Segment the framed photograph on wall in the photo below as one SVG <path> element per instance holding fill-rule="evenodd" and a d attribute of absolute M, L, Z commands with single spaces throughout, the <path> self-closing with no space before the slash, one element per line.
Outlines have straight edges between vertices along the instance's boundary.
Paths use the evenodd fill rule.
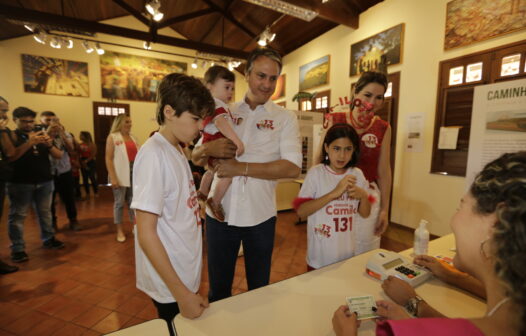
<path fill-rule="evenodd" d="M 73 96 L 80 97 L 89 97 L 88 63 L 41 56 L 22 54 L 21 56 L 22 64 L 24 92 L 39 93 L 55 95 Z"/>
<path fill-rule="evenodd" d="M 301 66 L 300 65 L 299 78 L 299 90 L 302 91 L 308 90 L 317 87 L 329 84 L 330 75 L 330 55 L 325 56 Z"/>
<path fill-rule="evenodd" d="M 526 0 L 454 0 L 447 3 L 444 48 L 446 50 L 474 43 L 526 28 L 526 21 L 525 17 L 526 9 Z"/>
<path fill-rule="evenodd" d="M 359 75 L 366 71 L 386 71 L 386 69 L 381 69 L 382 65 L 387 66 L 402 63 L 403 43 L 405 24 L 403 23 L 398 25 L 351 45 L 350 62 L 350 76 Z"/>
<path fill-rule="evenodd" d="M 187 73 L 187 63 L 166 60 L 107 51 L 100 58 L 101 77 L 102 95 L 103 98 L 155 102 L 157 86 L 165 75 L 173 72 L 180 73 Z"/>
<path fill-rule="evenodd" d="M 283 74 L 279 76 L 276 83 L 276 87 L 274 92 L 272 96 L 271 97 L 272 100 L 276 100 L 281 98 L 285 96 L 286 82 L 286 76 L 287 75 Z"/>

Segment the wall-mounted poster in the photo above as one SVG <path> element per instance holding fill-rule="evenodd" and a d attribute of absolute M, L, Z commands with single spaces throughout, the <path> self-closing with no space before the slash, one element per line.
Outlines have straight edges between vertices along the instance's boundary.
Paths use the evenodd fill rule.
<path fill-rule="evenodd" d="M 279 76 L 276 83 L 276 87 L 274 92 L 272 96 L 271 97 L 272 100 L 276 100 L 285 96 L 286 82 L 286 76 L 287 75 L 283 74 Z"/>
<path fill-rule="evenodd" d="M 470 44 L 512 32 L 517 30 L 526 28 L 526 21 L 525 17 L 526 9 L 526 0 L 453 0 L 447 4 L 445 36 L 444 45 L 444 49 L 449 49 Z"/>
<path fill-rule="evenodd" d="M 21 57 L 22 63 L 24 92 L 83 97 L 89 97 L 88 63 L 83 62 L 79 62 L 54 58 L 22 54 Z"/>
<path fill-rule="evenodd" d="M 361 41 L 351 45 L 350 76 L 358 75 L 366 71 L 386 71 L 386 67 L 390 65 L 398 64 L 402 62 L 403 44 L 403 39 L 405 24 L 402 23 Z"/>
<path fill-rule="evenodd" d="M 187 63 L 152 58 L 107 51 L 105 54 L 100 56 L 102 94 L 102 98 L 145 101 L 155 101 L 157 86 L 165 75 L 173 72 L 180 73 L 186 73 L 187 69 Z"/>
<path fill-rule="evenodd" d="M 330 59 L 330 55 L 328 55 L 308 63 L 304 65 L 300 66 L 299 77 L 299 90 L 302 91 L 314 88 L 320 86 L 325 85 L 329 83 Z"/>

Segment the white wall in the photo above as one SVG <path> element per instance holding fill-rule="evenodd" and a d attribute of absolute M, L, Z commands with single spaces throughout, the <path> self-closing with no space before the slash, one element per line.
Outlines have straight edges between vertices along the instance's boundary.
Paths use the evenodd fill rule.
<path fill-rule="evenodd" d="M 18 38 L 0 41 L 0 72 L 2 76 L 0 83 L 0 96 L 4 97 L 9 101 L 11 110 L 19 106 L 25 106 L 39 112 L 46 110 L 50 110 L 55 112 L 69 131 L 78 136 L 79 132 L 85 130 L 93 133 L 92 102 L 97 101 L 106 101 L 102 96 L 99 57 L 95 52 L 87 55 L 78 40 L 74 40 L 74 49 L 54 49 L 49 46 L 37 43 L 32 36 Z M 89 75 L 89 97 L 72 97 L 31 93 L 25 93 L 23 89 L 21 54 L 27 54 L 58 58 L 77 61 L 87 62 Z M 129 103 L 133 126 L 132 131 L 138 138 L 140 143 L 144 143 L 151 131 L 159 128 L 154 118 L 156 104 L 151 102 L 143 102 L 118 100 L 117 103 Z M 156 58 L 181 61 L 188 64 L 188 74 L 202 78 L 206 69 L 199 67 L 195 70 L 190 67 L 193 58 L 182 57 L 148 51 L 108 45 L 102 45 L 105 50 Z M 131 16 L 104 21 L 106 23 L 138 30 L 148 31 L 147 27 Z M 97 40 L 133 46 L 142 48 L 142 41 L 123 38 L 98 33 Z M 157 44 L 153 44 L 153 50 L 157 50 L 186 55 L 194 56 L 196 51 Z M 240 99 L 246 87 L 243 76 L 236 72 L 236 88 L 236 99 Z M 158 34 L 182 38 L 169 28 L 161 29 Z"/>
<path fill-rule="evenodd" d="M 526 31 L 517 32 L 448 51 L 443 51 L 445 24 L 446 5 L 449 0 L 385 0 L 366 11 L 360 16 L 359 29 L 355 30 L 341 26 L 337 27 L 290 54 L 284 58 L 286 79 L 286 99 L 288 108 L 297 109 L 297 104 L 292 102 L 292 96 L 299 90 L 299 66 L 328 54 L 331 54 L 330 84 L 325 87 L 315 88 L 316 92 L 331 89 L 331 103 L 335 103 L 339 97 L 349 95 L 351 83 L 356 81 L 357 77 L 349 77 L 350 57 L 350 45 L 398 24 L 405 23 L 405 32 L 402 64 L 389 67 L 388 72 L 401 71 L 399 112 L 393 198 L 391 221 L 410 227 L 416 227 L 421 217 L 430 220 L 430 230 L 433 234 L 442 235 L 450 232 L 449 221 L 465 189 L 465 178 L 430 174 L 438 76 L 438 65 L 440 61 L 526 39 Z M 404 134 L 407 130 L 406 119 L 408 114 L 421 113 L 425 115 L 424 150 L 420 153 L 405 153 L 403 148 L 404 142 Z"/>

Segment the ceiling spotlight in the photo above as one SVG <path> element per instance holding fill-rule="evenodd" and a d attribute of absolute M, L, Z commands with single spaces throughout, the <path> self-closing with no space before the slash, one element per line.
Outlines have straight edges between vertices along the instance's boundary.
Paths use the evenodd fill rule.
<path fill-rule="evenodd" d="M 53 48 L 55 48 L 60 49 L 62 45 L 62 42 L 60 38 L 53 36 L 50 42 L 50 46 Z"/>
<path fill-rule="evenodd" d="M 35 33 L 33 37 L 39 43 L 44 44 L 46 43 L 47 35 L 44 31 L 37 29 L 35 29 L 34 33 Z"/>
<path fill-rule="evenodd" d="M 94 51 L 94 48 L 90 46 L 88 42 L 87 41 L 83 41 L 82 44 L 85 49 L 86 53 L 90 53 Z"/>
<path fill-rule="evenodd" d="M 164 15 L 159 9 L 161 6 L 160 0 L 151 0 L 147 2 L 145 6 L 146 10 L 150 13 L 155 21 L 161 21 Z"/>
<path fill-rule="evenodd" d="M 213 60 L 210 65 L 211 67 L 215 66 L 215 62 Z"/>
<path fill-rule="evenodd" d="M 24 24 L 24 27 L 28 30 L 32 32 L 34 32 L 36 28 L 34 25 L 30 24 Z"/>
<path fill-rule="evenodd" d="M 69 39 L 64 40 L 64 42 L 65 46 L 69 49 L 73 48 L 73 40 L 68 38 Z"/>
<path fill-rule="evenodd" d="M 234 68 L 233 62 L 228 62 L 228 68 L 231 72 L 232 70 L 233 72 Z"/>
<path fill-rule="evenodd" d="M 95 45 L 95 49 L 97 53 L 97 54 L 102 55 L 105 53 L 104 49 L 101 48 L 99 43 L 97 42 Z"/>
<path fill-rule="evenodd" d="M 191 65 L 191 66 L 193 69 L 197 69 L 198 65 L 197 64 L 197 59 L 194 59 L 194 60 Z"/>
<path fill-rule="evenodd" d="M 152 46 L 151 47 L 151 42 L 147 41 L 146 40 L 143 44 L 143 48 L 147 50 L 151 50 Z"/>
<path fill-rule="evenodd" d="M 206 68 L 207 64 L 207 61 L 205 60 L 203 60 L 201 64 L 202 68 Z"/>
<path fill-rule="evenodd" d="M 259 41 L 258 39 L 258 44 L 263 47 L 267 45 L 267 44 L 271 42 L 275 39 L 276 35 L 275 33 L 271 33 L 270 28 L 267 26 L 260 36 Z"/>

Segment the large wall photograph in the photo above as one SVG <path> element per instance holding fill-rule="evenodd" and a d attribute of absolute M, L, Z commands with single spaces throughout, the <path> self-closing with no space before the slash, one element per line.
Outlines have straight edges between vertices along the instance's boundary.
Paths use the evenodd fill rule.
<path fill-rule="evenodd" d="M 330 64 L 330 55 L 327 55 L 318 59 L 301 66 L 299 70 L 299 87 L 300 91 L 308 90 L 317 87 L 329 84 Z"/>
<path fill-rule="evenodd" d="M 382 66 L 386 67 L 390 65 L 398 64 L 402 62 L 404 24 L 402 23 L 356 43 L 351 45 L 350 76 L 359 75 L 364 72 L 369 71 L 387 71 Z"/>
<path fill-rule="evenodd" d="M 21 56 L 23 75 L 24 92 L 83 97 L 89 97 L 89 90 L 88 67 L 88 63 L 34 55 L 22 54 Z"/>
<path fill-rule="evenodd" d="M 112 100 L 118 99 L 123 100 L 149 101 L 153 102 L 156 101 L 156 93 L 157 87 L 164 76 L 170 73 L 187 73 L 187 63 L 166 60 L 107 51 L 105 54 L 100 56 L 102 97 Z"/>
<path fill-rule="evenodd" d="M 453 0 L 447 4 L 446 23 L 444 46 L 445 50 L 467 45 L 512 32 L 517 30 L 526 28 L 526 21 L 525 17 L 526 9 L 526 0 Z"/>

